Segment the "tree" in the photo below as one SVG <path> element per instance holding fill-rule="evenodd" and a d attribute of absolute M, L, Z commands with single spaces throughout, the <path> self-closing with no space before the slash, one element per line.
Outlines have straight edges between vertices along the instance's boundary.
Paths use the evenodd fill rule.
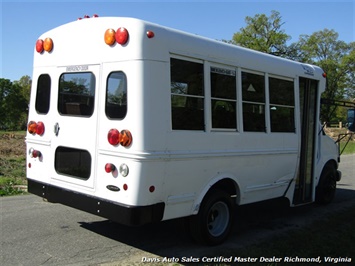
<path fill-rule="evenodd" d="M 23 88 L 17 83 L 12 83 L 10 80 L 1 78 L 0 81 L 0 118 L 1 116 L 0 125 L 0 129 L 5 129 L 14 130 L 23 129 L 24 125 L 26 125 L 28 101 L 24 95 Z"/>
<path fill-rule="evenodd" d="M 349 96 L 354 94 L 354 81 L 355 59 L 354 44 L 348 44 L 343 41 L 338 40 L 338 33 L 333 30 L 325 29 L 309 35 L 301 35 L 298 44 L 303 53 L 303 61 L 308 63 L 317 65 L 322 68 L 327 75 L 326 84 L 326 89 L 322 96 L 323 98 L 339 100 L 343 100 L 347 94 Z M 321 115 L 321 120 L 329 122 L 336 116 L 332 111 L 332 107 L 328 105 L 322 106 Z"/>
<path fill-rule="evenodd" d="M 268 17 L 264 14 L 258 14 L 253 17 L 247 16 L 245 20 L 247 26 L 240 29 L 240 32 L 235 33 L 233 36 L 233 40 L 228 43 L 230 43 L 256 50 L 273 55 L 280 56 L 288 57 L 292 54 L 290 48 L 294 47 L 288 47 L 286 43 L 292 38 L 288 35 L 281 29 L 284 24 L 282 21 L 282 17 L 278 11 L 272 11 L 270 17 Z"/>

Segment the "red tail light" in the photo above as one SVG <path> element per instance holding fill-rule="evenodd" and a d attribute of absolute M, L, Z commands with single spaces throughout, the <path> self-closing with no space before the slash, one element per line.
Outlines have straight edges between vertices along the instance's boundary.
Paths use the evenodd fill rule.
<path fill-rule="evenodd" d="M 118 130 L 116 129 L 111 129 L 108 133 L 107 139 L 108 137 L 108 141 L 111 145 L 115 145 L 114 146 L 119 144 L 120 138 L 120 134 Z"/>
<path fill-rule="evenodd" d="M 33 121 L 30 121 L 28 124 L 27 128 L 29 133 L 32 134 L 43 135 L 45 130 L 45 127 L 43 122 L 39 122 L 37 123 Z"/>
<path fill-rule="evenodd" d="M 43 135 L 45 129 L 44 124 L 43 122 L 39 122 L 37 123 L 36 134 L 41 135 Z"/>
<path fill-rule="evenodd" d="M 123 130 L 120 132 L 116 129 L 110 129 L 107 136 L 108 140 L 109 143 L 114 146 L 119 145 L 119 144 L 125 147 L 127 147 L 131 145 L 133 139 L 132 136 L 131 132 L 128 130 Z"/>

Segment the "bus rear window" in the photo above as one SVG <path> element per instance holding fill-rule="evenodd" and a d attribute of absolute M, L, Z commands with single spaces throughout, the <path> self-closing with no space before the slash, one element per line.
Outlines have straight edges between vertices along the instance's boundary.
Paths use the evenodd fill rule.
<path fill-rule="evenodd" d="M 107 117 L 113 119 L 122 119 L 126 116 L 127 110 L 127 84 L 126 75 L 122 72 L 112 72 L 108 77 L 107 82 L 106 95 L 105 112 Z"/>
<path fill-rule="evenodd" d="M 91 172 L 91 156 L 89 152 L 85 150 L 77 149 L 66 147 L 59 146 L 55 152 L 55 169 L 57 173 L 69 176 L 76 178 L 85 180 L 89 179 Z"/>
<path fill-rule="evenodd" d="M 92 115 L 94 111 L 95 87 L 95 77 L 92 73 L 88 72 L 81 73 L 65 73 L 60 76 L 59 85 L 58 110 L 61 115 L 84 116 L 88 117 Z"/>
<path fill-rule="evenodd" d="M 35 106 L 36 110 L 39 114 L 47 114 L 49 110 L 50 104 L 50 99 L 51 81 L 50 76 L 47 74 L 43 74 L 39 76 L 37 85 L 36 98 Z"/>

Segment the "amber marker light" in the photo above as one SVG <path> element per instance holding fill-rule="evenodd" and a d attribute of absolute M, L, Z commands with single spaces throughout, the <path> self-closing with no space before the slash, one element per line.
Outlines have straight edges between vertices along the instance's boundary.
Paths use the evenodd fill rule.
<path fill-rule="evenodd" d="M 105 32 L 104 36 L 104 40 L 107 45 L 113 45 L 115 42 L 116 41 L 115 36 L 116 33 L 115 30 L 111 29 L 107 29 Z"/>
<path fill-rule="evenodd" d="M 53 47 L 53 42 L 51 38 L 46 38 L 43 43 L 43 49 L 48 52 L 52 51 Z"/>

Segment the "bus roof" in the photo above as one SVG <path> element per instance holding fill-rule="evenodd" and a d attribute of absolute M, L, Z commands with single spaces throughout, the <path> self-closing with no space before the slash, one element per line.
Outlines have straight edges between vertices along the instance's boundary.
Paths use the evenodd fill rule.
<path fill-rule="evenodd" d="M 53 42 L 53 50 L 49 52 L 35 53 L 34 60 L 34 67 L 43 66 L 66 66 L 75 65 L 98 64 L 109 62 L 133 60 L 151 60 L 168 62 L 172 54 L 185 56 L 253 70 L 292 77 L 297 76 L 303 76 L 316 79 L 321 79 L 323 72 L 319 67 L 293 61 L 263 53 L 238 46 L 229 44 L 148 22 L 139 19 L 118 17 L 97 17 L 88 18 L 68 23 L 53 29 L 41 35 L 39 39 L 51 38 Z M 104 42 L 104 35 L 106 30 L 111 28 L 115 30 L 121 27 L 127 28 L 129 35 L 128 43 L 121 45 L 116 43 L 110 46 Z M 147 31 L 154 31 L 154 37 L 148 38 Z"/>

